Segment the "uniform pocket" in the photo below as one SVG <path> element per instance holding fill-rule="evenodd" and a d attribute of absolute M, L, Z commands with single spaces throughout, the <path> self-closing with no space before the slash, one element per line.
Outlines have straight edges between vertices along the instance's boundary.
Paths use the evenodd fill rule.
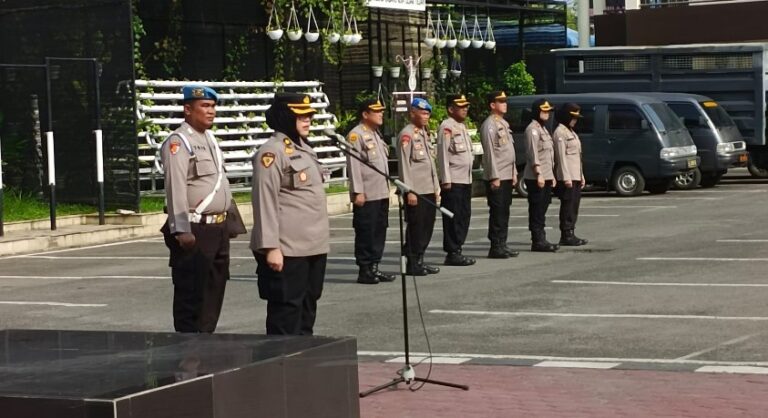
<path fill-rule="evenodd" d="M 216 166 L 211 158 L 207 156 L 203 157 L 198 157 L 195 161 L 195 172 L 198 177 L 204 177 L 202 176 L 212 175 L 217 173 Z"/>
<path fill-rule="evenodd" d="M 415 143 L 417 144 L 413 144 L 413 148 L 411 158 L 414 161 L 422 161 L 426 159 L 429 151 L 424 145 L 420 143 Z"/>
<path fill-rule="evenodd" d="M 543 152 L 541 151 L 549 150 L 553 149 L 553 145 L 552 141 L 539 140 L 538 149 L 538 151 Z"/>
<path fill-rule="evenodd" d="M 312 180 L 309 172 L 310 166 L 309 162 L 302 158 L 303 159 L 297 159 L 290 162 L 292 180 L 292 187 L 295 189 L 311 186 L 312 184 Z"/>
<path fill-rule="evenodd" d="M 467 151 L 466 141 L 465 141 L 463 137 L 459 135 L 452 138 L 451 143 L 450 150 L 455 153 L 462 153 Z"/>

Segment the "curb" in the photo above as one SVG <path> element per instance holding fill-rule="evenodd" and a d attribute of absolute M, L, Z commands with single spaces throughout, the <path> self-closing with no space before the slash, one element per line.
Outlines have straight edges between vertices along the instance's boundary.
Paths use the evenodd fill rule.
<path fill-rule="evenodd" d="M 161 213 L 127 215 L 111 214 L 106 216 L 107 225 L 99 226 L 97 215 L 76 215 L 57 218 L 57 231 L 48 230 L 50 225 L 48 219 L 4 224 L 6 235 L 0 239 L 0 256 L 11 256 L 60 249 L 103 244 L 125 240 L 160 236 L 159 231 L 166 219 L 166 215 Z M 327 195 L 327 209 L 330 216 L 351 212 L 351 204 L 349 200 L 349 193 Z M 238 203 L 238 208 L 247 227 L 252 225 L 252 207 L 250 203 Z"/>

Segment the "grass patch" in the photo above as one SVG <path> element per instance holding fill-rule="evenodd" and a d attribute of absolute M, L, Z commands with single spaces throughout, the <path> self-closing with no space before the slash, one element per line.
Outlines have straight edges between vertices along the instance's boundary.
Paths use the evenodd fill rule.
<path fill-rule="evenodd" d="M 26 195 L 10 190 L 6 190 L 4 194 L 4 222 L 28 221 L 42 219 L 48 219 L 50 215 L 49 205 L 47 201 L 40 200 L 30 195 Z M 68 204 L 63 203 L 57 204 L 56 211 L 57 217 L 71 215 L 88 214 L 97 212 L 97 208 L 91 205 L 79 204 Z"/>

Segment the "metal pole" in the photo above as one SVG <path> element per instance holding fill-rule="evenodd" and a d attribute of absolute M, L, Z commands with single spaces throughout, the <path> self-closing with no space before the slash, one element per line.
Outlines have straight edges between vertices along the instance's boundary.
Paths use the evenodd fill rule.
<path fill-rule="evenodd" d="M 590 8 L 589 0 L 578 0 L 577 7 L 577 24 L 579 36 L 579 48 L 589 48 L 590 30 L 589 14 Z"/>
<path fill-rule="evenodd" d="M 4 197 L 3 187 L 2 168 L 1 142 L 0 140 L 0 237 L 4 236 Z"/>
<path fill-rule="evenodd" d="M 103 147 L 103 134 L 101 128 L 100 95 L 100 65 L 97 60 L 93 60 L 93 65 L 95 88 L 95 121 L 96 155 L 97 169 L 98 197 L 99 225 L 105 225 L 105 206 L 104 183 Z"/>
<path fill-rule="evenodd" d="M 56 230 L 56 201 L 55 178 L 54 138 L 52 116 L 52 99 L 51 88 L 50 59 L 46 56 L 45 63 L 46 86 L 48 121 L 48 131 L 46 132 L 47 146 L 48 169 L 48 173 L 50 192 L 50 226 L 51 230 Z"/>

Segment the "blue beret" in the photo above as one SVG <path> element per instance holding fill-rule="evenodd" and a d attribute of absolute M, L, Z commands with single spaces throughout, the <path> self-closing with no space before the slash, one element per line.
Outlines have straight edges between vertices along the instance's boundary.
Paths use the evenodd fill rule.
<path fill-rule="evenodd" d="M 416 109 L 425 110 L 432 112 L 432 107 L 429 102 L 425 99 L 421 98 L 416 98 L 411 102 L 411 107 Z"/>
<path fill-rule="evenodd" d="M 184 101 L 193 100 L 211 100 L 218 101 L 218 94 L 212 88 L 198 85 L 187 85 L 182 88 L 182 92 L 184 97 Z"/>

